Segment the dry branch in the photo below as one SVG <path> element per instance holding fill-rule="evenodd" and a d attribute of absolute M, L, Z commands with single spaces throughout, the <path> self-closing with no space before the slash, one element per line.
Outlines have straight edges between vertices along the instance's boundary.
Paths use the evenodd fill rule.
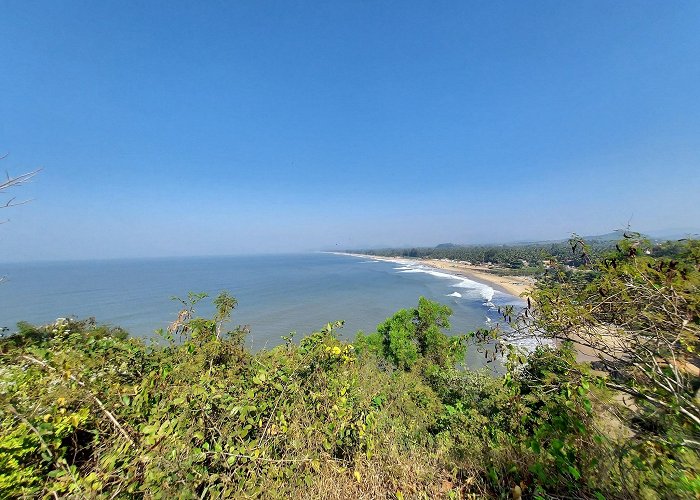
<path fill-rule="evenodd" d="M 135 444 L 132 438 L 118 421 L 114 415 L 108 410 L 106 408 L 100 399 L 90 392 L 88 390 L 88 394 L 113 424 L 131 445 Z M 23 358 L 40 366 L 51 371 L 57 371 L 55 368 L 40 360 L 28 355 L 24 355 Z M 84 382 L 81 381 L 71 374 L 68 374 L 68 377 L 82 387 L 87 388 Z"/>

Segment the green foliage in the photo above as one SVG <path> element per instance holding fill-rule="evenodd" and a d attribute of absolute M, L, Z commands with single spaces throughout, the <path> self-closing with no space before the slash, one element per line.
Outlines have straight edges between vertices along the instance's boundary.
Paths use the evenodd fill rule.
<path fill-rule="evenodd" d="M 373 420 L 376 410 L 371 397 L 359 390 L 354 346 L 339 342 L 335 333 L 342 323 L 331 324 L 302 340 L 299 346 L 281 347 L 252 357 L 235 338 L 223 340 L 217 336 L 215 323 L 223 319 L 220 309 L 211 320 L 194 316 L 192 306 L 205 297 L 193 294 L 184 304 L 191 317 L 171 326 L 170 332 L 182 335 L 182 343 L 150 347 L 138 340 L 120 338 L 95 325 L 62 320 L 44 328 L 26 328 L 3 343 L 2 416 L 5 431 L 0 441 L 0 496 L 16 496 L 54 492 L 59 495 L 106 496 L 121 490 L 125 496 L 146 494 L 162 497 L 211 495 L 256 494 L 260 487 L 256 478 L 265 478 L 268 489 L 302 489 L 324 462 L 344 464 L 354 455 L 371 453 Z"/>
<path fill-rule="evenodd" d="M 593 359 L 593 366 L 600 371 L 594 382 L 609 389 L 617 400 L 626 397 L 629 401 L 609 418 L 618 422 L 627 438 L 614 449 L 620 461 L 637 473 L 621 475 L 627 489 L 642 497 L 655 490 L 681 495 L 696 491 L 700 426 L 698 339 L 700 334 L 700 271 L 697 240 L 654 245 L 634 233 L 625 233 L 625 238 L 597 260 L 587 257 L 588 248 L 579 238 L 572 239 L 572 248 L 588 264 L 578 269 L 554 268 L 536 287 L 530 299 L 537 306 L 512 321 L 513 328 L 529 335 L 536 332 L 562 342 L 567 342 Z M 566 378 L 572 381 L 582 376 L 582 369 L 574 367 L 568 370 Z M 560 353 L 554 359 L 560 363 L 566 361 Z"/>
<path fill-rule="evenodd" d="M 377 327 L 377 331 L 370 335 L 359 334 L 356 342 L 358 349 L 368 351 L 380 356 L 389 361 L 397 368 L 407 370 L 412 369 L 418 360 L 446 368 L 453 365 L 464 356 L 465 348 L 460 338 L 450 338 L 441 330 L 450 328 L 449 317 L 452 313 L 450 307 L 420 297 L 418 307 L 411 309 L 402 309 Z"/>
<path fill-rule="evenodd" d="M 217 323 L 216 328 L 217 336 L 220 336 L 222 324 L 227 321 L 230 320 L 233 309 L 237 306 L 237 300 L 226 291 L 224 291 L 217 296 L 213 301 L 216 308 L 215 322 Z"/>
<path fill-rule="evenodd" d="M 216 313 L 210 318 L 195 315 L 205 294 L 188 294 L 177 318 L 162 334 L 167 341 L 150 345 L 117 329 L 65 318 L 43 328 L 21 323 L 16 334 L 0 340 L 0 497 L 157 498 L 291 497 L 310 498 L 515 498 L 519 491 L 524 498 L 695 498 L 700 491 L 694 422 L 680 410 L 694 411 L 685 398 L 700 386 L 687 372 L 673 393 L 656 386 L 675 374 L 672 365 L 662 365 L 658 373 L 606 359 L 607 376 L 576 360 L 577 342 L 523 352 L 491 330 L 450 337 L 449 308 L 421 297 L 414 308 L 402 309 L 351 344 L 338 337 L 342 322 L 330 323 L 295 342 L 291 334 L 272 350 L 250 353 L 245 347 L 246 326 L 223 330 L 238 302 L 226 292 L 214 299 Z M 536 287 L 532 305 L 521 313 L 512 307 L 502 311 L 511 324 L 506 340 L 537 331 L 560 340 L 586 341 L 585 327 L 607 325 L 655 334 L 657 339 L 672 331 L 677 340 L 655 354 L 691 363 L 696 360 L 699 254 L 695 242 L 663 249 L 664 256 L 655 256 L 653 247 L 627 240 L 600 261 L 579 256 L 587 268 L 554 267 Z M 459 367 L 468 342 L 498 348 L 492 356 L 502 367 L 501 375 Z M 634 408 L 618 408 L 613 397 L 617 386 L 637 395 Z M 606 408 L 616 407 L 624 428 L 612 431 L 603 415 Z M 673 296 L 665 310 L 646 299 Z"/>
<path fill-rule="evenodd" d="M 403 248 L 372 249 L 358 251 L 364 254 L 391 257 L 397 256 L 411 258 L 446 259 L 476 263 L 491 263 L 505 266 L 516 270 L 523 265 L 522 260 L 527 261 L 531 267 L 527 267 L 522 274 L 531 274 L 541 266 L 543 260 L 549 261 L 551 259 L 574 266 L 584 263 L 580 255 L 572 254 L 570 244 L 566 242 L 529 244 L 517 245 L 477 245 L 461 246 L 457 245 L 407 249 Z M 597 241 L 589 243 L 589 254 L 593 259 L 614 247 L 614 242 L 606 241 Z"/>

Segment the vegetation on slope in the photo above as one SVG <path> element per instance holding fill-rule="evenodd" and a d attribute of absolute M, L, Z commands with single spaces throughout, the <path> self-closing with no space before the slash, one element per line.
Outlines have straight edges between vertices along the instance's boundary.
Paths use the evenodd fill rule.
<path fill-rule="evenodd" d="M 663 256 L 646 255 L 643 243 L 627 241 L 597 263 L 580 253 L 583 269 L 556 268 L 534 289 L 532 308 L 503 311 L 512 329 L 448 336 L 450 308 L 421 298 L 416 307 L 402 310 L 351 344 L 338 338 L 339 321 L 297 341 L 290 335 L 275 349 L 251 354 L 244 346 L 245 329 L 223 332 L 236 300 L 226 294 L 215 299 L 217 311 L 213 318 L 196 317 L 195 307 L 203 295 L 190 295 L 161 345 L 149 345 L 120 331 L 87 322 L 60 320 L 46 328 L 20 324 L 18 333 L 0 341 L 0 421 L 0 497 L 189 498 L 227 497 L 388 498 L 695 498 L 700 491 L 698 472 L 697 377 L 690 367 L 697 359 L 699 246 L 687 241 Z M 572 340 L 601 351 L 613 332 L 643 339 L 620 344 L 620 355 L 601 357 L 603 373 L 576 361 Z M 502 377 L 458 365 L 465 350 L 495 347 L 507 371 Z M 526 356 L 506 340 L 534 330 L 562 342 L 557 348 L 542 346 Z M 621 409 L 614 396 L 622 392 L 634 396 L 635 404 Z"/>
<path fill-rule="evenodd" d="M 440 244 L 435 247 L 395 248 L 360 250 L 347 250 L 375 256 L 429 259 L 444 259 L 469 262 L 473 264 L 493 264 L 497 266 L 491 272 L 498 274 L 521 275 L 540 275 L 555 261 L 561 264 L 576 267 L 584 265 L 587 261 L 580 252 L 572 252 L 572 244 L 575 240 L 564 242 L 497 245 L 466 245 Z M 615 249 L 616 241 L 598 237 L 598 239 L 586 242 L 587 258 L 596 262 Z M 655 257 L 676 255 L 684 245 L 683 241 L 675 241 L 651 244 L 647 239 L 645 248 Z M 625 241 L 624 235 L 637 239 L 643 239 L 640 234 L 627 231 L 617 231 L 611 235 L 619 235 Z"/>
<path fill-rule="evenodd" d="M 562 263 L 577 266 L 584 263 L 578 256 L 572 254 L 570 245 L 567 241 L 553 243 L 539 243 L 516 245 L 457 245 L 415 248 L 393 248 L 358 251 L 363 254 L 390 257 L 437 259 L 445 259 L 470 262 L 474 264 L 494 264 L 514 270 L 520 270 L 520 274 L 535 274 L 544 270 L 543 261 L 548 261 L 555 259 Z M 589 251 L 595 256 L 601 255 L 614 247 L 614 242 L 604 241 L 589 242 Z"/>

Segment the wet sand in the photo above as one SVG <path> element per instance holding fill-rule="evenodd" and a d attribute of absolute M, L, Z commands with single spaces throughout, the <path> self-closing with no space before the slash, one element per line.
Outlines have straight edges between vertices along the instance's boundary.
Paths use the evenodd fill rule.
<path fill-rule="evenodd" d="M 488 266 L 479 266 L 466 264 L 454 261 L 448 261 L 433 259 L 414 259 L 399 257 L 385 257 L 361 254 L 349 254 L 343 254 L 370 259 L 394 262 L 409 263 L 415 265 L 422 265 L 463 277 L 491 286 L 500 291 L 519 297 L 526 297 L 536 281 L 531 277 L 515 276 L 501 276 L 490 273 Z"/>

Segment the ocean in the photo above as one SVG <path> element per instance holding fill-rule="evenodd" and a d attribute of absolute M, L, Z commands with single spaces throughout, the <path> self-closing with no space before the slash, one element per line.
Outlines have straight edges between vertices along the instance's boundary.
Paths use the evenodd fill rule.
<path fill-rule="evenodd" d="M 179 304 L 172 297 L 186 297 L 188 292 L 206 292 L 212 298 L 225 289 L 239 300 L 231 320 L 235 324 L 250 325 L 251 331 L 248 341 L 252 349 L 269 348 L 281 343 L 281 336 L 297 331 L 297 338 L 320 328 L 329 321 L 345 320 L 341 336 L 352 339 L 358 330 L 370 332 L 381 322 L 399 309 L 415 306 L 420 295 L 452 307 L 452 334 L 458 334 L 494 324 L 500 318 L 496 308 L 508 304 L 522 305 L 522 300 L 483 284 L 407 261 L 388 262 L 330 253 L 311 254 L 113 260 L 0 264 L 0 274 L 7 278 L 0 286 L 0 325 L 13 330 L 18 320 L 44 325 L 60 317 L 95 317 L 98 322 L 123 327 L 134 336 L 154 338 L 156 329 L 164 328 L 176 318 Z M 214 312 L 210 300 L 204 300 L 195 311 L 203 316 Z M 471 354 L 467 364 L 480 364 L 481 355 Z"/>

